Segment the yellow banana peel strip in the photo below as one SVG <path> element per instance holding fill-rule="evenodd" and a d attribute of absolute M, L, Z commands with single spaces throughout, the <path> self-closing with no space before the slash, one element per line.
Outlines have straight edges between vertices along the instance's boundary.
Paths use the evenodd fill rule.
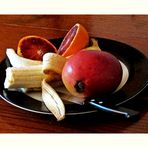
<path fill-rule="evenodd" d="M 46 53 L 43 57 L 43 71 L 45 74 L 49 74 L 50 72 L 54 72 L 61 75 L 62 73 L 63 68 L 67 59 L 64 57 L 55 53 Z"/>
<path fill-rule="evenodd" d="M 43 101 L 45 104 L 48 110 L 52 112 L 53 114 L 57 119 L 59 121 L 65 118 L 65 106 L 63 102 L 55 90 L 47 83 L 45 79 L 42 82 L 42 97 Z"/>

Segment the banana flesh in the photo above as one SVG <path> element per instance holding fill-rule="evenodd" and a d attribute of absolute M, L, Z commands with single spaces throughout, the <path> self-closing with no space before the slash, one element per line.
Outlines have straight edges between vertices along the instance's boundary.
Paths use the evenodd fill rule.
<path fill-rule="evenodd" d="M 15 67 L 26 67 L 36 65 L 40 65 L 43 63 L 41 61 L 37 61 L 28 59 L 23 57 L 20 57 L 20 56 L 16 54 L 15 50 L 11 48 L 7 48 L 6 50 L 6 54 L 9 59 L 12 66 Z"/>
<path fill-rule="evenodd" d="M 40 65 L 36 65 L 38 66 L 21 67 L 17 68 L 18 67 L 8 67 L 6 70 L 6 79 L 5 77 L 4 87 L 8 89 L 15 88 L 25 88 L 25 90 L 30 91 L 32 90 L 33 91 L 39 90 L 41 87 L 41 83 L 43 79 L 45 79 L 49 82 L 53 81 L 57 81 L 61 80 L 61 76 L 60 75 L 49 73 L 51 74 L 45 75 L 42 70 L 42 66 Z"/>
<path fill-rule="evenodd" d="M 66 58 L 65 58 L 54 53 L 50 53 L 46 54 L 44 62 L 36 61 L 24 58 L 17 55 L 13 49 L 9 48 L 8 48 L 6 52 L 7 55 L 13 67 L 9 68 L 6 69 L 6 77 L 4 85 L 5 88 L 33 88 L 40 87 L 41 89 L 41 83 L 44 77 L 47 80 L 45 81 L 51 82 L 49 81 L 61 80 L 61 74 Z M 58 67 L 59 65 L 59 69 Z"/>
<path fill-rule="evenodd" d="M 65 118 L 65 108 L 64 104 L 61 99 L 57 92 L 47 83 L 45 79 L 42 82 L 42 97 L 43 101 L 48 109 L 50 110 L 57 119 L 59 121 Z"/>
<path fill-rule="evenodd" d="M 18 68 L 14 67 L 8 67 L 6 70 L 6 76 L 4 84 L 5 89 L 6 88 L 37 88 L 41 87 L 41 83 L 44 77 L 44 75 L 42 71 L 42 66 L 38 65 L 38 66 L 21 67 Z"/>

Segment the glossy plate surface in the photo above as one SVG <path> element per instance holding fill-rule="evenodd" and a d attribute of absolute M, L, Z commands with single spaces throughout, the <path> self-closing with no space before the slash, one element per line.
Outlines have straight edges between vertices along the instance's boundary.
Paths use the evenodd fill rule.
<path fill-rule="evenodd" d="M 142 91 L 148 84 L 148 59 L 141 52 L 134 48 L 126 44 L 108 39 L 98 38 L 96 38 L 98 41 L 100 48 L 105 51 L 112 53 L 114 55 L 126 65 L 129 71 L 129 78 L 127 82 L 122 89 L 115 93 L 104 98 L 99 98 L 99 100 L 97 101 L 103 102 L 102 105 L 110 107 L 114 107 L 122 105 L 128 101 L 132 99 Z M 4 84 L 5 76 L 5 70 L 7 66 L 7 60 L 5 60 L 0 63 L 0 71 L 1 75 L 0 80 L 0 94 L 3 99 L 7 102 L 19 108 L 29 111 L 37 113 L 46 114 L 51 114 L 46 108 L 43 102 L 35 100 L 23 93 L 18 91 L 12 91 L 4 89 L 3 82 Z M 66 104 L 66 114 L 69 115 L 87 114 L 88 113 L 96 112 L 96 109 L 93 108 L 88 105 Z M 60 44 L 62 40 L 62 38 L 58 39 L 52 39 L 51 41 L 54 45 L 58 47 Z"/>

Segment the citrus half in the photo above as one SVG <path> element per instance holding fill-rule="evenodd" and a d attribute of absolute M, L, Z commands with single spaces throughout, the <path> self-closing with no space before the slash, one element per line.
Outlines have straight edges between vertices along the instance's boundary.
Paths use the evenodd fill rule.
<path fill-rule="evenodd" d="M 19 41 L 17 49 L 17 53 L 18 55 L 29 59 L 42 61 L 43 55 L 48 52 L 50 52 L 57 53 L 57 49 L 56 48 L 51 42 L 44 38 L 39 36 L 26 36 L 22 38 Z"/>
<path fill-rule="evenodd" d="M 61 55 L 66 57 L 71 55 L 88 46 L 89 42 L 89 36 L 87 30 L 80 24 L 78 23 L 74 25 L 69 31 L 64 38 L 58 50 L 58 53 Z"/>

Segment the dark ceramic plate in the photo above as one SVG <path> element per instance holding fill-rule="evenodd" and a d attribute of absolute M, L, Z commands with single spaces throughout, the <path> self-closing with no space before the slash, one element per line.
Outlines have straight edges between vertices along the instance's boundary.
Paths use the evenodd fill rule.
<path fill-rule="evenodd" d="M 128 101 L 132 99 L 140 93 L 148 84 L 148 61 L 147 57 L 142 54 L 141 52 L 134 48 L 126 44 L 108 39 L 100 38 L 96 38 L 98 41 L 100 48 L 105 51 L 112 53 L 114 55 L 126 65 L 129 71 L 129 78 L 127 82 L 122 89 L 115 93 L 104 98 L 99 98 L 99 101 L 103 102 L 101 105 L 113 108 L 116 107 L 120 106 L 124 104 Z M 25 94 L 21 92 L 17 91 L 12 91 L 4 89 L 3 82 L 4 84 L 5 76 L 5 70 L 7 66 L 6 62 L 8 61 L 6 60 L 5 60 L 0 63 L 0 71 L 1 75 L 0 80 L 0 94 L 3 99 L 7 102 L 15 106 L 25 110 L 37 113 L 46 114 L 52 114 L 46 109 L 45 104 L 41 102 L 31 98 Z M 96 109 L 88 105 L 67 104 L 66 107 L 66 111 L 67 115 L 72 115 L 85 114 L 89 113 L 96 112 Z M 62 40 L 62 38 L 58 39 L 52 39 L 51 41 L 54 45 L 58 47 L 60 44 Z"/>

